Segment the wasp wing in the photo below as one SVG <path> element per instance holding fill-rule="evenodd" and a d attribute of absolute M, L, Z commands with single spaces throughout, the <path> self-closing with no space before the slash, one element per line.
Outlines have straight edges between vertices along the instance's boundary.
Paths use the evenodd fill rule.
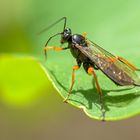
<path fill-rule="evenodd" d="M 88 47 L 81 46 L 77 44 L 74 46 L 79 50 L 80 50 L 82 54 L 83 54 L 90 59 L 93 64 L 94 64 L 105 74 L 113 81 L 117 84 L 120 85 L 133 85 L 140 84 L 140 80 L 135 71 L 133 70 L 127 65 L 121 61 L 120 60 L 116 60 L 114 63 L 113 59 L 116 58 L 116 57 L 96 44 L 93 42 L 89 40 L 87 40 L 87 41 L 89 45 Z"/>

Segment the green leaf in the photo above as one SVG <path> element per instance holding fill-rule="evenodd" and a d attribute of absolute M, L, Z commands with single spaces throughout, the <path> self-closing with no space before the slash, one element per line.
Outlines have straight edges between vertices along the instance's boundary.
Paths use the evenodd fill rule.
<path fill-rule="evenodd" d="M 139 52 L 140 40 L 139 38 L 140 34 L 139 30 L 140 20 L 138 17 L 140 16 L 139 7 L 140 1 L 127 1 L 123 0 L 115 1 L 108 0 L 102 2 L 97 0 L 93 1 L 80 3 L 80 6 L 85 8 L 80 11 L 80 17 L 78 12 L 69 12 L 65 14 L 68 18 L 67 27 L 71 27 L 73 35 L 75 33 L 82 34 L 85 30 L 88 34 L 88 38 L 89 38 L 96 43 L 113 54 L 121 56 L 127 59 L 135 65 L 140 67 L 140 57 Z M 103 74 L 99 71 L 96 71 L 99 81 L 101 87 L 103 92 L 105 108 L 106 111 L 105 116 L 105 120 L 117 120 L 127 118 L 136 114 L 140 112 L 139 94 L 140 88 L 138 87 L 132 89 L 128 89 L 131 87 L 118 87 Z M 92 83 L 92 77 L 86 74 L 82 67 L 76 73 L 75 82 L 73 90 L 70 97 L 69 103 L 79 108 L 82 108 L 86 114 L 92 118 L 101 119 L 102 113 L 100 109 L 99 98 L 95 88 Z M 54 52 L 48 51 L 48 59 L 45 65 L 47 69 L 47 73 L 51 80 L 53 84 L 59 92 L 63 99 L 67 96 L 71 83 L 72 66 L 76 64 L 75 61 L 69 52 L 70 51 L 58 52 Z M 63 23 L 60 23 L 60 25 L 57 25 L 47 32 L 46 32 L 41 36 L 43 44 L 42 47 L 46 43 L 47 39 L 52 35 L 62 30 Z M 55 17 L 51 16 L 50 20 L 47 18 L 47 25 L 48 25 L 56 21 L 61 16 L 56 14 L 55 13 Z M 56 38 L 51 41 L 49 45 L 57 46 L 60 38 Z M 73 9 L 76 11 L 77 7 L 76 2 L 75 5 L 72 5 Z M 63 17 L 63 8 L 61 14 Z M 69 1 L 69 5 L 72 3 Z"/>
<path fill-rule="evenodd" d="M 47 81 L 46 76 L 40 67 L 40 65 L 38 62 L 38 61 L 31 57 L 26 56 L 18 57 L 20 56 L 8 55 L 0 55 L 0 100 L 5 104 L 11 107 L 25 107 L 30 105 L 36 101 L 38 100 L 39 96 L 41 96 L 41 91 L 45 90 L 47 86 Z"/>
<path fill-rule="evenodd" d="M 135 87 L 117 86 L 100 71 L 96 71 L 98 78 L 103 94 L 103 98 L 105 113 L 105 120 L 118 120 L 127 118 L 136 114 L 140 113 L 140 89 L 139 87 Z M 76 107 L 83 109 L 86 114 L 90 117 L 95 119 L 102 120 L 102 112 L 100 108 L 101 108 L 99 100 L 99 96 L 94 85 L 92 81 L 92 76 L 89 76 L 83 69 L 81 66 L 80 70 L 76 71 L 75 74 L 75 83 L 69 99 L 68 102 Z M 45 65 L 49 79 L 51 80 L 54 86 L 62 97 L 64 99 L 67 97 L 69 88 L 70 88 L 71 82 L 72 66 L 76 64 L 75 60 L 74 59 L 71 55 L 69 51 L 69 50 L 65 51 L 57 52 L 53 51 L 49 51 L 48 54 L 47 61 Z M 137 62 L 137 59 L 135 59 L 134 64 L 136 64 L 140 66 L 140 62 Z M 127 57 L 125 54 L 125 58 L 129 58 L 130 55 L 131 57 L 131 52 L 129 53 Z M 134 48 L 135 52 L 139 51 Z"/>

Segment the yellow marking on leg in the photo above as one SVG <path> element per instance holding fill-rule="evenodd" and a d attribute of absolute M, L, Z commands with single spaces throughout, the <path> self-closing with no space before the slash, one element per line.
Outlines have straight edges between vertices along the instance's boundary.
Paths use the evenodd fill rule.
<path fill-rule="evenodd" d="M 44 51 L 53 50 L 59 51 L 64 49 L 64 48 L 52 46 L 48 46 L 44 48 Z"/>
<path fill-rule="evenodd" d="M 88 47 L 90 46 L 90 42 L 89 41 L 88 42 L 86 38 L 87 36 L 87 32 L 83 32 L 83 37 L 84 37 Z"/>
<path fill-rule="evenodd" d="M 44 48 L 45 60 L 46 62 L 46 58 L 47 52 L 48 50 L 52 50 L 59 51 L 64 50 L 64 48 L 52 46 L 48 46 Z"/>
<path fill-rule="evenodd" d="M 83 32 L 83 37 L 86 38 L 87 34 L 87 32 Z"/>

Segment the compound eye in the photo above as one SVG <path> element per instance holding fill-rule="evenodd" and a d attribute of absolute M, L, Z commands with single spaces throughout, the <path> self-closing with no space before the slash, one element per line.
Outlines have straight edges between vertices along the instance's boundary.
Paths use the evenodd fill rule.
<path fill-rule="evenodd" d="M 65 30 L 66 34 L 71 34 L 71 29 L 70 28 L 66 28 Z"/>

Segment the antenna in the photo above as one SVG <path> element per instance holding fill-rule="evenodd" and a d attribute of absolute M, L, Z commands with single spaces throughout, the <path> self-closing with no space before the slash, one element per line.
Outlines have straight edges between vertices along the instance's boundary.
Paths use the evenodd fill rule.
<path fill-rule="evenodd" d="M 64 20 L 64 23 L 63 32 L 66 26 L 67 18 L 65 17 L 63 17 L 61 18 L 49 26 L 45 28 L 36 34 L 38 34 L 38 35 L 48 30 L 61 21 Z"/>

